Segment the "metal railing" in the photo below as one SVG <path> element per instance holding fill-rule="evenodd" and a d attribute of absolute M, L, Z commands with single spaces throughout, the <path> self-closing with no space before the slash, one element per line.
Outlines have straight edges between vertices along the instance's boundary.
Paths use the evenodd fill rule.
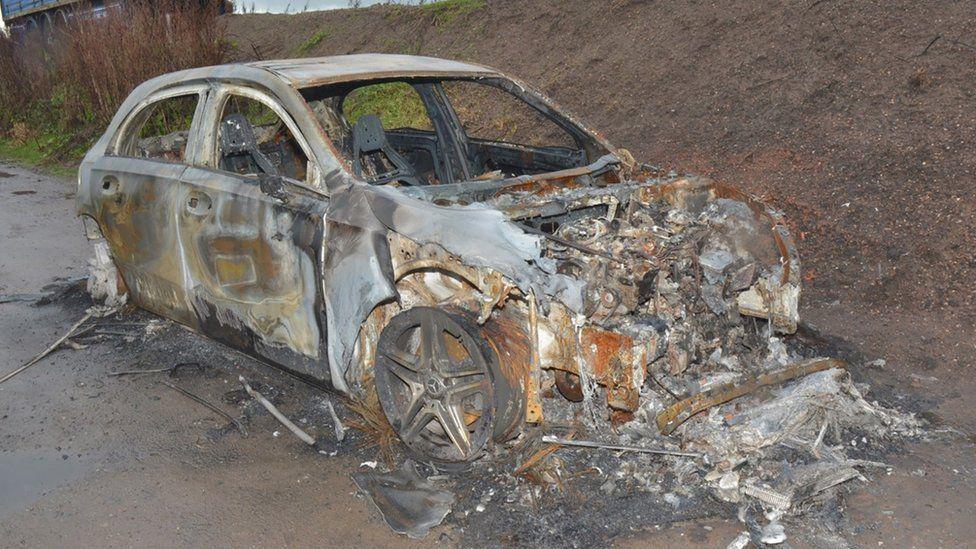
<path fill-rule="evenodd" d="M 2 12 L 4 20 L 8 21 L 13 19 L 34 13 L 43 11 L 80 2 L 81 0 L 0 0 L 0 12 Z"/>

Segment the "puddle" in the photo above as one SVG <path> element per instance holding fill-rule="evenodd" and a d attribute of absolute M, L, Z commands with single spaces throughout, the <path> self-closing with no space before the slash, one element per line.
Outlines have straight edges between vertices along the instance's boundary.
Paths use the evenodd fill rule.
<path fill-rule="evenodd" d="M 91 463 L 88 459 L 84 460 L 71 456 L 64 460 L 61 454 L 52 451 L 49 455 L 41 455 L 35 452 L 8 452 L 0 453 L 0 517 L 15 513 L 47 492 L 58 487 L 71 480 L 79 478 L 89 470 Z"/>

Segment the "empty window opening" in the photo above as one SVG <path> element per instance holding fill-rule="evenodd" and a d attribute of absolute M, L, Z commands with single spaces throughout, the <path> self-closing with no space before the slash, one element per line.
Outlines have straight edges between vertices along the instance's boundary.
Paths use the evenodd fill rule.
<path fill-rule="evenodd" d="M 298 181 L 304 181 L 306 177 L 308 160 L 297 140 L 283 120 L 267 105 L 260 101 L 237 95 L 230 95 L 225 103 L 220 118 L 218 133 L 219 169 L 243 175 L 278 175 Z"/>
<path fill-rule="evenodd" d="M 122 137 L 118 151 L 119 155 L 181 163 L 186 161 L 186 150 L 194 115 L 200 96 L 194 93 L 159 100 L 151 104 L 138 113 L 127 127 L 127 134 Z"/>

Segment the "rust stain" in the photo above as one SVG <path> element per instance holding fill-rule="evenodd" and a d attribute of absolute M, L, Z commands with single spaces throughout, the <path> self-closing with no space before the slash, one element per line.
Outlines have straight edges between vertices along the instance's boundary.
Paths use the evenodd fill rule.
<path fill-rule="evenodd" d="M 617 410 L 634 410 L 638 407 L 639 394 L 633 383 L 634 342 L 631 337 L 590 326 L 582 328 L 581 339 L 584 356 L 588 357 L 588 362 L 597 382 L 607 387 L 607 402 L 610 407 Z"/>

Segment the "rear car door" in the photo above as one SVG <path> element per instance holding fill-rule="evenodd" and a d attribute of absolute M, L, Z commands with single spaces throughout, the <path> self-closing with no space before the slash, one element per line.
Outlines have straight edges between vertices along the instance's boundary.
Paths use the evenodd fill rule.
<path fill-rule="evenodd" d="M 215 89 L 207 104 L 199 156 L 181 177 L 189 206 L 177 216 L 180 244 L 186 259 L 187 278 L 191 281 L 190 297 L 200 316 L 204 333 L 306 375 L 327 381 L 328 368 L 324 359 L 324 343 L 317 272 L 327 198 L 313 189 L 315 167 L 309 163 L 309 147 L 286 111 L 270 96 L 245 87 L 228 86 Z"/>
<path fill-rule="evenodd" d="M 178 233 L 178 216 L 185 207 L 185 197 L 179 184 L 186 169 L 188 152 L 193 150 L 198 125 L 207 93 L 207 86 L 186 86 L 162 91 L 152 95 L 135 108 L 119 129 L 105 153 L 94 161 L 88 181 L 93 216 L 106 240 L 132 300 L 141 307 L 191 326 L 196 326 L 196 319 L 189 296 Z"/>

